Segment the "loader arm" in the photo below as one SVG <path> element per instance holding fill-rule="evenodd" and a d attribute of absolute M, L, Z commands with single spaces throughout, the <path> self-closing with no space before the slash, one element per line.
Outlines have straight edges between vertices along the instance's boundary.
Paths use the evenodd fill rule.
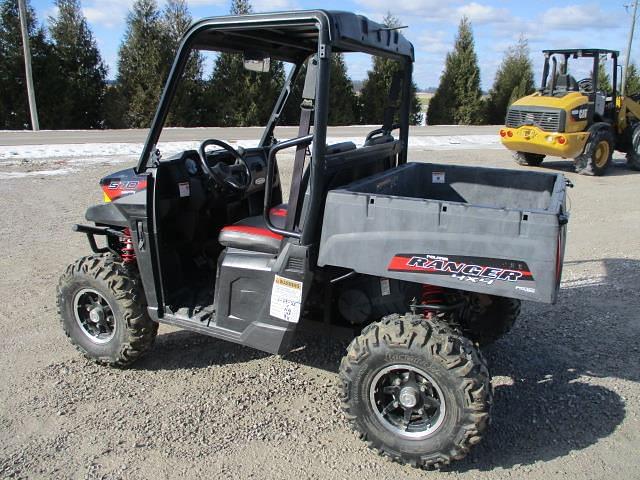
<path fill-rule="evenodd" d="M 623 132 L 627 128 L 630 113 L 635 119 L 640 121 L 640 103 L 633 100 L 629 97 L 621 97 L 621 103 L 618 115 L 617 128 L 619 133 Z"/>

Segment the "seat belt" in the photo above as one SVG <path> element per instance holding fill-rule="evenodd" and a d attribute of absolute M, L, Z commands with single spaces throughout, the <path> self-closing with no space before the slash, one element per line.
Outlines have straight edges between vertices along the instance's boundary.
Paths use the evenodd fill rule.
<path fill-rule="evenodd" d="M 315 99 L 316 81 L 318 65 L 318 59 L 315 54 L 307 63 L 307 68 L 302 96 L 300 119 L 298 133 L 298 138 L 309 134 L 315 106 Z M 290 190 L 285 228 L 291 231 L 298 220 L 298 206 L 300 202 L 300 189 L 303 175 L 307 146 L 298 146 L 295 153 L 291 185 Z"/>

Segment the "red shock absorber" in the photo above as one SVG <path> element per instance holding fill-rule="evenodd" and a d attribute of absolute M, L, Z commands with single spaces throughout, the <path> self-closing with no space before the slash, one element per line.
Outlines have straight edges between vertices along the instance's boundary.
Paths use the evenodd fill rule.
<path fill-rule="evenodd" d="M 123 236 L 121 240 L 121 256 L 122 260 L 126 263 L 132 263 L 136 261 L 136 256 L 134 248 L 130 229 L 126 227 L 123 231 Z"/>
<path fill-rule="evenodd" d="M 423 284 L 422 287 L 420 304 L 427 306 L 424 310 L 431 313 L 436 313 L 441 310 L 437 306 L 444 306 L 446 301 L 444 296 L 445 290 L 444 288 L 438 286 L 427 284 Z M 435 308 L 427 308 L 432 305 Z"/>

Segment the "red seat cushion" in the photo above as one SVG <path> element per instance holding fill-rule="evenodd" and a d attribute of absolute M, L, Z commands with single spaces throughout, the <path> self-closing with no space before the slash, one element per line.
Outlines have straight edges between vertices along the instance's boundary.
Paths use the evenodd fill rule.
<path fill-rule="evenodd" d="M 283 236 L 273 232 L 267 228 L 262 215 L 245 218 L 232 225 L 224 227 L 220 232 L 218 240 L 223 245 L 228 247 L 275 254 L 279 252 L 281 243 Z M 270 210 L 270 220 L 277 228 L 284 228 L 286 220 L 287 208 L 286 204 L 276 206 Z"/>

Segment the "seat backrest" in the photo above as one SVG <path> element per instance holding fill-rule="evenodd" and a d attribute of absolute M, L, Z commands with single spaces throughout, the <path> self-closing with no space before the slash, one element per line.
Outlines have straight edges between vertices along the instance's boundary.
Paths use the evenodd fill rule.
<path fill-rule="evenodd" d="M 558 74 L 556 78 L 556 82 L 555 86 L 557 90 L 563 91 L 567 91 L 569 87 L 569 75 L 567 74 Z"/>
<path fill-rule="evenodd" d="M 372 138 L 367 139 L 364 144 L 364 146 L 371 146 L 392 142 L 396 139 L 390 134 L 386 134 L 384 135 L 376 136 Z"/>
<path fill-rule="evenodd" d="M 392 141 L 373 145 L 369 145 L 357 148 L 353 142 L 345 142 L 328 146 L 325 158 L 327 179 L 324 190 L 328 191 L 350 183 L 354 181 L 383 171 L 391 167 L 390 160 L 394 158 L 397 153 L 400 142 L 392 137 Z M 301 192 L 304 192 L 301 209 L 302 213 L 301 218 L 305 219 L 311 193 L 307 189 L 310 176 L 310 169 L 306 167 L 301 184 Z"/>
<path fill-rule="evenodd" d="M 333 155 L 338 153 L 342 153 L 356 149 L 356 146 L 354 142 L 349 141 L 347 142 L 343 142 L 330 145 L 326 146 L 325 155 Z"/>

